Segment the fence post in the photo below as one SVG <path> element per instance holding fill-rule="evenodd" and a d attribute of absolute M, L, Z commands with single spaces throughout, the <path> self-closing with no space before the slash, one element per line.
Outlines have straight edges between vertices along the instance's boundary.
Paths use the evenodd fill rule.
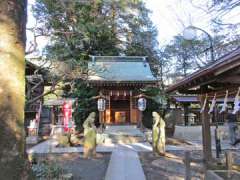
<path fill-rule="evenodd" d="M 190 165 L 191 161 L 190 152 L 189 151 L 185 151 L 185 157 L 184 161 L 185 165 L 185 180 L 191 180 L 191 172 Z"/>
<path fill-rule="evenodd" d="M 227 173 L 227 177 L 230 178 L 232 169 L 233 161 L 232 153 L 233 152 L 230 151 L 226 152 L 225 156 L 226 154 L 226 161 Z"/>

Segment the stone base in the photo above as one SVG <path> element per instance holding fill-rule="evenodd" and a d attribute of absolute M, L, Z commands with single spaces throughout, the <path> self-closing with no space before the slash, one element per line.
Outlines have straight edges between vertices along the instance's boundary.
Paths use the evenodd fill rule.
<path fill-rule="evenodd" d="M 26 144 L 37 144 L 39 141 L 39 137 L 37 136 L 28 136 L 26 139 Z"/>

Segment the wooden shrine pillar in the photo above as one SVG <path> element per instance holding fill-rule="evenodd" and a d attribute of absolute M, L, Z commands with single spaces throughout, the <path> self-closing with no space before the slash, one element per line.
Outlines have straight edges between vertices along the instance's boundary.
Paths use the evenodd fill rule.
<path fill-rule="evenodd" d="M 142 111 L 141 111 L 138 109 L 136 110 L 138 115 L 137 116 L 137 123 L 136 124 L 138 129 L 139 127 L 142 131 L 143 127 L 143 121 L 142 123 L 143 119 L 143 116 Z"/>
<path fill-rule="evenodd" d="M 51 121 L 52 125 L 55 125 L 56 124 L 55 113 L 55 107 L 53 105 L 51 108 Z"/>
<path fill-rule="evenodd" d="M 129 107 L 130 113 L 129 112 L 130 116 L 130 124 L 131 124 L 133 120 L 133 115 L 132 117 L 133 111 L 132 107 L 133 109 L 133 101 L 132 92 L 130 89 L 129 93 L 130 97 L 129 96 L 130 100 L 130 109 Z"/>
<path fill-rule="evenodd" d="M 207 100 L 206 106 L 204 110 L 200 115 L 202 123 L 202 137 L 203 151 L 203 155 L 204 159 L 206 162 L 211 161 L 212 157 L 211 146 L 211 136 L 210 121 L 208 113 L 209 108 L 208 106 L 208 102 Z M 203 106 L 206 96 L 202 94 L 199 98 L 200 99 L 201 107 Z"/>
<path fill-rule="evenodd" d="M 103 127 L 105 123 L 104 118 L 104 114 L 106 110 L 106 106 L 105 108 L 105 111 L 98 111 L 99 115 L 99 121 L 101 129 L 102 131 L 103 129 Z M 99 93 L 99 98 L 101 98 L 105 95 L 103 95 L 103 91 L 101 89 Z"/>
<path fill-rule="evenodd" d="M 104 122 L 103 121 L 103 113 L 105 112 L 99 111 L 99 122 L 101 126 L 102 126 Z"/>
<path fill-rule="evenodd" d="M 189 115 L 189 103 L 185 103 L 183 104 L 184 108 L 184 122 L 185 126 L 188 126 L 189 124 L 188 113 Z"/>

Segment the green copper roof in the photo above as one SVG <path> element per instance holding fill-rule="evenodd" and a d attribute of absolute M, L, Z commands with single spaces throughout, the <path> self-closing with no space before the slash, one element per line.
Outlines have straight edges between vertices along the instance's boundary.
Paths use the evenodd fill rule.
<path fill-rule="evenodd" d="M 101 81 L 114 82 L 112 81 L 121 82 L 137 82 L 156 81 L 156 79 L 153 75 L 147 62 L 145 57 L 121 56 L 92 56 L 92 61 L 88 63 L 89 74 L 88 79 L 90 81 Z"/>

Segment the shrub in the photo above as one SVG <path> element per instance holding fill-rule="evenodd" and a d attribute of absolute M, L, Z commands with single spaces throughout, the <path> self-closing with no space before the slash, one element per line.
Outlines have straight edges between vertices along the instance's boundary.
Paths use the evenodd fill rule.
<path fill-rule="evenodd" d="M 34 174 L 36 177 L 36 179 L 43 180 L 62 179 L 61 178 L 63 175 L 63 170 L 60 166 L 55 163 L 46 161 L 42 161 L 44 162 L 40 162 L 36 164 L 33 164 L 32 166 L 32 170 Z"/>
<path fill-rule="evenodd" d="M 87 85 L 84 81 L 78 80 L 76 80 L 76 85 L 72 93 L 68 94 L 69 97 L 77 98 L 77 105 L 75 113 L 74 111 L 75 122 L 77 130 L 83 131 L 82 125 L 85 120 L 91 112 L 97 112 L 97 100 L 92 98 L 98 95 L 98 91 L 95 88 L 87 86 Z M 96 121 L 98 118 L 99 117 L 96 117 Z"/>

